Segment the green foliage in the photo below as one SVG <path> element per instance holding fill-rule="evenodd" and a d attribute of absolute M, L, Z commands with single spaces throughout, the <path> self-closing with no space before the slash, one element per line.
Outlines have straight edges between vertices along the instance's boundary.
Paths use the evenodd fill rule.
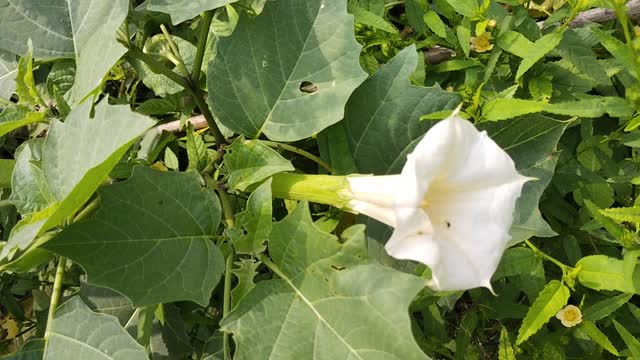
<path fill-rule="evenodd" d="M 77 0 L 0 0 L 0 249 L 0 359 L 40 360 L 97 359 L 484 359 L 583 359 L 640 358 L 640 265 L 640 196 L 640 81 L 640 34 L 622 2 L 451 0 L 197 0 L 101 1 Z M 392 228 L 353 211 L 348 176 L 357 174 L 396 175 L 425 133 L 455 109 L 511 157 L 519 174 L 529 177 L 516 203 L 507 247 L 487 289 L 439 292 L 428 286 L 432 271 L 423 264 L 391 258 L 384 249 Z M 357 195 L 369 205 L 395 219 L 406 214 L 395 196 L 413 193 L 384 183 Z M 617 18 L 584 24 L 582 11 L 603 5 Z M 582 321 L 569 328 L 555 317 L 569 303 L 582 312 Z M 433 227 L 439 220 L 425 210 Z"/>
<path fill-rule="evenodd" d="M 309 0 L 301 8 L 287 1 L 268 2 L 261 15 L 254 18 L 242 17 L 231 37 L 218 39 L 216 56 L 209 66 L 208 77 L 209 104 L 223 125 L 241 134 L 253 138 L 263 133 L 272 140 L 292 141 L 306 138 L 339 121 L 343 115 L 343 108 L 350 94 L 365 79 L 365 74 L 358 65 L 357 59 L 360 49 L 352 34 L 352 21 L 346 10 L 345 2 L 324 2 L 320 0 Z M 301 91 L 306 84 L 311 90 Z M 286 23 L 279 19 L 290 19 Z"/>
<path fill-rule="evenodd" d="M 179 173 L 164 173 L 138 166 L 128 181 L 107 187 L 100 191 L 100 208 L 93 217 L 69 226 L 57 236 L 43 245 L 44 248 L 71 259 L 79 264 L 86 270 L 89 283 L 114 289 L 128 297 L 136 307 L 180 300 L 190 300 L 205 305 L 223 270 L 223 256 L 211 240 L 220 220 L 220 208 L 217 200 L 208 189 L 202 189 L 194 175 Z M 147 229 L 144 233 L 139 229 Z M 179 213 L 183 216 L 174 216 Z"/>

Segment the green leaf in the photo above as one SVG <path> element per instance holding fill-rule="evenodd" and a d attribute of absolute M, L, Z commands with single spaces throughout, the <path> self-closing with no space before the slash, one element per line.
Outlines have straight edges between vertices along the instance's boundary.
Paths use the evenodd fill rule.
<path fill-rule="evenodd" d="M 38 6 L 31 1 L 13 2 L 9 0 L 1 0 L 0 5 L 0 18 L 12 18 L 13 22 L 1 22 L 0 27 L 0 47 L 18 54 L 27 53 L 27 39 L 33 39 L 33 57 L 38 58 L 71 58 L 76 60 L 76 71 L 74 85 L 69 94 L 72 103 L 76 103 L 102 84 L 102 79 L 112 66 L 125 52 L 125 48 L 116 41 L 116 31 L 127 16 L 129 4 L 127 0 L 119 0 L 107 2 L 79 0 L 54 0 L 47 6 Z"/>
<path fill-rule="evenodd" d="M 227 153 L 224 158 L 224 162 L 229 172 L 229 183 L 232 188 L 241 191 L 245 191 L 248 187 L 265 179 L 279 172 L 294 171 L 295 169 L 290 162 L 281 156 L 276 151 L 265 145 L 258 140 L 246 140 L 239 138 L 227 148 Z"/>
<path fill-rule="evenodd" d="M 44 339 L 30 338 L 20 349 L 20 350 L 12 354 L 1 356 L 0 359 L 5 360 L 41 360 L 43 359 L 45 343 Z"/>
<path fill-rule="evenodd" d="M 640 358 L 640 341 L 623 326 L 615 320 L 613 320 L 614 325 L 616 329 L 629 349 L 630 352 L 633 358 Z"/>
<path fill-rule="evenodd" d="M 252 259 L 239 259 L 241 260 L 235 263 L 238 267 L 232 269 L 232 273 L 238 278 L 238 285 L 231 291 L 232 303 L 232 308 L 235 308 L 238 304 L 255 286 L 254 281 L 254 277 L 258 274 L 257 270 L 261 263 L 260 261 L 255 261 Z"/>
<path fill-rule="evenodd" d="M 19 105 L 15 105 L 5 108 L 0 115 L 0 137 L 10 132 L 21 127 L 45 121 L 45 112 L 36 112 L 32 111 L 27 107 Z"/>
<path fill-rule="evenodd" d="M 500 336 L 498 354 L 498 360 L 516 360 L 515 352 L 510 342 L 508 332 L 506 328 L 502 327 Z"/>
<path fill-rule="evenodd" d="M 530 337 L 540 330 L 552 317 L 566 305 L 570 295 L 569 289 L 558 280 L 552 280 L 546 285 L 529 309 L 518 332 L 516 345 L 520 345 Z"/>
<path fill-rule="evenodd" d="M 145 349 L 136 342 L 120 325 L 115 317 L 109 315 L 93 313 L 78 297 L 74 297 L 57 309 L 56 316 L 53 320 L 45 353 L 44 360 L 72 359 L 95 360 L 148 360 Z"/>
<path fill-rule="evenodd" d="M 531 115 L 517 118 L 505 123 L 482 122 L 477 125 L 480 130 L 486 130 L 490 137 L 503 149 L 507 152 L 514 161 L 518 172 L 523 175 L 539 179 L 527 182 L 524 186 L 521 195 L 517 201 L 510 233 L 511 237 L 510 244 L 514 244 L 534 236 L 548 237 L 556 234 L 543 219 L 538 208 L 539 200 L 552 178 L 558 157 L 555 153 L 557 144 L 564 131 L 571 122 L 559 121 L 549 117 L 538 115 Z"/>
<path fill-rule="evenodd" d="M 292 141 L 309 137 L 343 118 L 344 105 L 355 88 L 366 78 L 366 74 L 360 67 L 358 60 L 361 48 L 354 38 L 352 17 L 346 13 L 346 1 L 327 2 L 320 0 L 310 0 L 302 2 L 291 0 L 280 0 L 275 2 L 267 2 L 261 15 L 253 18 L 242 16 L 232 36 L 218 40 L 215 60 L 209 64 L 207 83 L 209 94 L 208 103 L 223 125 L 236 132 L 251 137 L 256 137 L 262 133 L 273 140 Z"/>
<path fill-rule="evenodd" d="M 424 21 L 431 31 L 438 36 L 442 38 L 447 38 L 447 30 L 446 26 L 442 20 L 436 12 L 432 11 L 428 11 L 424 16 Z"/>
<path fill-rule="evenodd" d="M 29 42 L 28 51 L 20 59 L 18 63 L 17 72 L 15 93 L 19 96 L 19 104 L 34 105 L 43 104 L 38 91 L 36 88 L 35 81 L 33 75 L 33 64 L 31 42 Z"/>
<path fill-rule="evenodd" d="M 420 121 L 420 116 L 447 109 L 453 109 L 461 100 L 458 94 L 447 92 L 436 86 L 428 88 L 412 86 L 408 80 L 417 65 L 417 54 L 413 45 L 402 50 L 388 63 L 356 89 L 346 105 L 345 118 L 343 122 L 354 160 L 360 173 L 386 174 L 399 172 L 408 154 L 430 126 L 429 122 Z"/>
<path fill-rule="evenodd" d="M 8 100 L 14 92 L 16 87 L 17 65 L 15 55 L 11 53 L 4 50 L 0 49 L 0 99 Z"/>
<path fill-rule="evenodd" d="M 621 260 L 603 255 L 593 255 L 585 257 L 577 262 L 576 267 L 581 267 L 577 279 L 583 286 L 597 290 L 614 290 L 629 293 L 640 294 L 640 290 L 638 280 L 634 278 L 634 271 L 636 268 L 637 259 L 640 254 L 640 250 L 625 252 L 623 260 Z"/>
<path fill-rule="evenodd" d="M 135 311 L 135 309 L 127 298 L 121 294 L 113 290 L 106 288 L 94 286 L 85 283 L 81 283 L 79 295 L 85 304 L 90 307 L 92 311 L 109 315 L 116 317 L 122 326 L 125 326 L 132 316 Z"/>
<path fill-rule="evenodd" d="M 4 189 L 5 188 L 11 188 L 11 182 L 12 174 L 16 165 L 16 160 L 12 159 L 0 159 L 0 188 Z"/>
<path fill-rule="evenodd" d="M 497 46 L 504 50 L 517 56 L 521 58 L 527 57 L 532 50 L 535 45 L 523 35 L 521 33 L 514 31 L 507 31 L 498 36 L 496 42 Z"/>
<path fill-rule="evenodd" d="M 187 170 L 193 170 L 200 172 L 205 169 L 208 164 L 210 160 L 208 151 L 203 139 L 201 135 L 196 133 L 191 125 L 187 126 L 186 146 L 188 158 L 189 162 Z"/>
<path fill-rule="evenodd" d="M 357 227 L 358 235 L 339 243 L 336 237 L 314 227 L 306 202 L 301 202 L 291 214 L 281 222 L 274 224 L 269 245 L 269 253 L 273 262 L 265 258 L 267 266 L 277 274 L 278 278 L 257 283 L 255 287 L 222 322 L 222 330 L 233 333 L 237 347 L 235 359 L 262 359 L 266 353 L 273 359 L 302 359 L 311 358 L 344 359 L 348 358 L 359 359 L 375 358 L 386 359 L 429 359 L 419 348 L 412 336 L 408 307 L 416 293 L 426 285 L 424 280 L 375 264 L 363 265 L 366 246 L 362 227 Z"/>
<path fill-rule="evenodd" d="M 469 28 L 465 26 L 461 25 L 456 28 L 456 33 L 460 47 L 461 47 L 466 57 L 469 57 L 470 51 L 470 45 L 471 33 Z"/>
<path fill-rule="evenodd" d="M 335 175 L 345 175 L 355 173 L 357 173 L 357 169 L 351 151 L 343 123 L 339 123 L 331 126 L 321 132 L 318 136 L 318 148 L 322 159 L 329 163 Z"/>
<path fill-rule="evenodd" d="M 622 117 L 629 116 L 634 112 L 633 108 L 624 98 L 616 97 L 596 97 L 587 99 L 569 102 L 549 103 L 539 101 L 518 99 L 495 99 L 488 102 L 483 106 L 483 118 L 490 121 L 495 121 L 507 119 L 526 114 L 545 112 L 561 115 L 595 118 L 603 116 L 606 113 L 613 117 Z"/>
<path fill-rule="evenodd" d="M 272 228 L 272 202 L 271 179 L 267 179 L 264 183 L 259 186 L 249 197 L 247 203 L 246 210 L 236 215 L 236 229 L 240 230 L 240 234 L 234 236 L 230 236 L 233 242 L 236 252 L 242 254 L 258 254 L 264 251 Z"/>
<path fill-rule="evenodd" d="M 47 77 L 46 86 L 48 94 L 53 96 L 56 92 L 63 95 L 71 89 L 75 80 L 75 65 L 74 61 L 68 60 L 64 60 L 62 61 L 58 61 L 54 63 L 48 76 Z"/>
<path fill-rule="evenodd" d="M 447 3 L 458 13 L 466 17 L 473 17 L 478 9 L 478 4 L 476 0 L 446 0 Z"/>
<path fill-rule="evenodd" d="M 592 32 L 600 42 L 605 49 L 621 64 L 623 68 L 629 71 L 634 77 L 638 77 L 636 70 L 636 57 L 632 49 L 622 42 L 609 34 L 609 33 L 594 27 L 590 29 Z"/>
<path fill-rule="evenodd" d="M 579 71 L 600 84 L 605 85 L 611 85 L 611 82 L 604 68 L 597 60 L 596 56 L 591 47 L 585 45 L 583 40 L 574 29 L 570 29 L 564 32 L 564 36 L 557 49 L 560 56 L 574 65 Z"/>
<path fill-rule="evenodd" d="M 425 11 L 428 9 L 426 0 L 406 0 L 404 5 L 407 21 L 412 28 L 417 32 L 422 34 L 426 33 L 427 29 L 426 25 L 424 21 L 424 17 Z"/>
<path fill-rule="evenodd" d="M 553 32 L 542 37 L 535 42 L 521 62 L 516 74 L 516 80 L 520 79 L 528 70 L 558 45 L 562 39 L 564 33 L 560 32 Z"/>
<path fill-rule="evenodd" d="M 64 123 L 53 119 L 43 150 L 43 169 L 49 187 L 59 203 L 58 209 L 46 225 L 43 231 L 59 224 L 76 211 L 87 201 L 133 143 L 155 122 L 148 118 L 131 111 L 128 105 L 110 105 L 105 100 L 95 107 L 93 119 L 89 119 L 91 103 L 85 102 L 70 113 Z"/>
<path fill-rule="evenodd" d="M 496 271 L 492 277 L 492 281 L 496 281 L 502 278 L 524 274 L 529 274 L 535 272 L 537 268 L 541 265 L 541 259 L 534 254 L 532 250 L 524 247 L 517 247 L 515 248 L 511 248 L 506 250 Z"/>
<path fill-rule="evenodd" d="M 170 15 L 173 24 L 176 25 L 193 18 L 205 11 L 222 7 L 238 0 L 150 0 L 147 6 L 147 10 L 166 13 Z"/>
<path fill-rule="evenodd" d="M 23 143 L 16 151 L 16 165 L 12 177 L 12 190 L 9 199 L 23 216 L 43 210 L 55 202 L 55 199 L 46 182 L 46 179 L 40 165 L 42 158 L 42 140 L 34 139 Z"/>
<path fill-rule="evenodd" d="M 176 170 L 176 172 L 179 168 L 179 161 L 177 157 L 173 151 L 168 147 L 165 149 L 164 164 L 168 169 Z"/>
<path fill-rule="evenodd" d="M 347 3 L 347 9 L 348 13 L 353 15 L 355 22 L 370 26 L 377 29 L 393 34 L 398 34 L 398 30 L 390 23 L 383 18 L 369 11 L 351 3 Z"/>
<path fill-rule="evenodd" d="M 634 294 L 620 294 L 609 298 L 607 298 L 592 305 L 588 307 L 583 310 L 583 319 L 587 321 L 595 322 L 605 318 L 614 312 L 629 301 Z"/>
<path fill-rule="evenodd" d="M 635 206 L 633 207 L 628 207 L 612 208 L 599 210 L 600 213 L 610 218 L 619 223 L 626 222 L 636 224 L 640 223 L 640 206 Z"/>
<path fill-rule="evenodd" d="M 136 167 L 132 177 L 127 181 L 99 190 L 101 206 L 93 217 L 65 228 L 59 235 L 43 245 L 44 248 L 71 259 L 86 270 L 90 284 L 112 288 L 126 296 L 138 307 L 172 301 L 191 300 L 202 305 L 207 305 L 211 293 L 222 273 L 224 260 L 219 250 L 211 241 L 220 221 L 220 205 L 210 189 L 202 189 L 196 174 L 192 173 L 160 172 L 143 167 Z"/>
<path fill-rule="evenodd" d="M 619 356 L 619 353 L 605 334 L 601 331 L 598 328 L 593 322 L 588 321 L 584 321 L 579 325 L 579 329 L 583 331 L 595 342 L 603 348 L 615 356 Z"/>

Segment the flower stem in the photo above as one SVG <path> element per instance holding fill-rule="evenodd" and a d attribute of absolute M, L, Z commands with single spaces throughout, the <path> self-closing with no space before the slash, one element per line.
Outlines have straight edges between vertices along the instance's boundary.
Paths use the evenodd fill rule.
<path fill-rule="evenodd" d="M 161 30 L 165 37 L 169 45 L 169 47 L 171 51 L 175 57 L 178 63 L 178 67 L 179 65 L 185 73 L 189 73 L 186 65 L 181 55 L 177 46 L 171 37 L 171 36 L 168 31 L 164 25 L 165 24 L 161 24 L 160 26 Z"/>
<path fill-rule="evenodd" d="M 552 257 L 543 252 L 534 245 L 528 240 L 524 240 L 527 245 L 536 255 L 541 257 L 553 263 L 562 269 L 563 273 L 569 273 L 573 268 L 564 264 Z"/>
<path fill-rule="evenodd" d="M 67 258 L 60 256 L 58 262 L 54 282 L 48 313 L 46 328 L 44 338 L 46 347 L 49 339 L 54 318 L 62 293 L 62 287 L 63 279 L 66 268 Z"/>
<path fill-rule="evenodd" d="M 201 16 L 202 18 L 200 26 L 200 32 L 197 41 L 197 45 L 195 58 L 191 76 L 192 80 L 195 84 L 199 84 L 200 73 L 203 61 L 209 30 L 212 22 L 213 16 L 213 9 L 205 12 Z"/>
<path fill-rule="evenodd" d="M 348 207 L 350 188 L 345 176 L 319 175 L 310 175 L 290 173 L 280 173 L 273 176 L 272 181 L 272 193 L 274 197 L 293 200 L 307 200 L 312 202 L 331 205 L 340 208 Z"/>
<path fill-rule="evenodd" d="M 330 173 L 334 173 L 331 167 L 319 157 L 299 148 L 283 143 L 265 140 L 258 140 L 262 143 L 268 146 L 276 148 L 280 148 L 297 154 L 302 156 L 312 161 L 317 163 L 318 165 L 322 167 Z"/>

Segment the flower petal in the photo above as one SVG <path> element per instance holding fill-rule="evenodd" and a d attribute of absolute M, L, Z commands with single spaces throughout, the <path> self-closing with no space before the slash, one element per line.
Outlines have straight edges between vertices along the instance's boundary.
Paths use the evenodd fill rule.
<path fill-rule="evenodd" d="M 414 190 L 415 186 L 407 186 L 405 177 L 399 175 L 391 175 L 387 176 L 348 176 L 347 180 L 350 186 L 351 198 L 348 205 L 349 209 L 373 218 L 386 224 L 395 227 L 396 225 L 394 209 L 395 206 L 406 206 L 401 203 L 403 198 L 413 200 L 418 195 L 414 193 L 407 193 L 407 188 Z"/>
<path fill-rule="evenodd" d="M 480 132 L 469 122 L 459 117 L 456 111 L 452 116 L 438 123 L 429 130 L 410 155 L 402 171 L 406 186 L 413 184 L 405 196 L 415 196 L 413 208 L 402 206 L 395 206 L 396 227 L 387 247 L 389 254 L 395 257 L 420 261 L 432 269 L 432 280 L 430 286 L 437 290 L 461 290 L 482 286 L 490 288 L 490 279 L 498 264 L 509 239 L 508 232 L 513 220 L 512 215 L 523 185 L 529 179 L 518 174 L 510 157 L 484 132 Z M 427 222 L 431 231 L 425 232 Z M 408 199 L 403 199 L 404 204 L 408 203 Z"/>

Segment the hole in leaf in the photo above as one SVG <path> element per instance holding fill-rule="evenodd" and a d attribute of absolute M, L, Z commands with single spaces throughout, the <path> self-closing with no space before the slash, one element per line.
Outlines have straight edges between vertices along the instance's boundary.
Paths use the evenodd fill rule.
<path fill-rule="evenodd" d="M 445 221 L 447 228 L 450 228 L 451 227 L 451 223 L 449 221 Z"/>
<path fill-rule="evenodd" d="M 314 93 L 318 91 L 318 87 L 314 84 L 308 81 L 304 81 L 300 84 L 299 89 L 300 91 L 306 93 Z"/>

